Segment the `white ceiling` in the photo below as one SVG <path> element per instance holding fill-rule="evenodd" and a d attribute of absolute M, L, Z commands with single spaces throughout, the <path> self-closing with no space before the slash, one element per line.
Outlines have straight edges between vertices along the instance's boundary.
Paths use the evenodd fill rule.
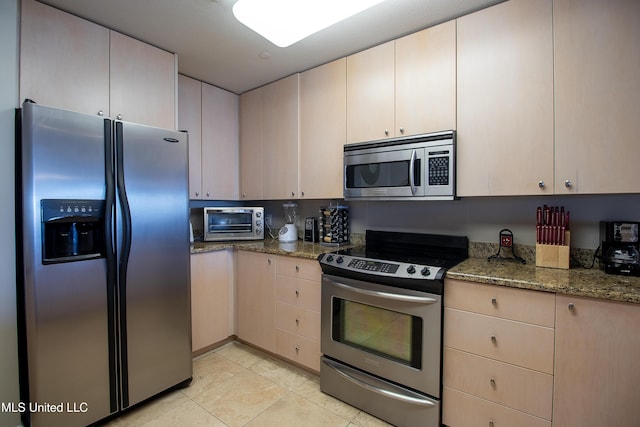
<path fill-rule="evenodd" d="M 297 72 L 303 71 L 333 60 L 497 3 L 505 0 L 387 0 L 360 14 L 339 23 L 286 48 L 277 47 L 238 22 L 232 14 L 232 6 L 238 0 L 40 0 L 43 2 L 167 50 L 178 54 L 179 72 L 239 94 Z"/>

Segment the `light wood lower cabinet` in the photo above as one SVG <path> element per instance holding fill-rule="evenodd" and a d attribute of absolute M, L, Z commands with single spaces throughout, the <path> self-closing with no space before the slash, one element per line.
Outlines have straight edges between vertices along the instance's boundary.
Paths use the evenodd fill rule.
<path fill-rule="evenodd" d="M 211 252 L 191 255 L 191 300 L 192 322 L 192 351 L 197 352 L 226 339 L 232 334 L 230 318 L 233 310 L 233 302 L 230 297 L 232 286 L 232 253 L 229 249 L 224 251 Z"/>
<path fill-rule="evenodd" d="M 275 324 L 275 262 L 276 256 L 248 251 L 237 251 L 236 288 L 236 326 L 237 336 L 243 340 L 271 352 L 275 352 L 276 343 Z"/>
<path fill-rule="evenodd" d="M 294 361 L 315 371 L 320 371 L 320 320 L 321 270 L 317 261 L 286 257 L 278 257 L 276 267 L 276 352 L 282 356 Z"/>
<path fill-rule="evenodd" d="M 638 330 L 640 323 L 640 305 L 560 295 L 557 298 L 556 355 L 553 422 L 556 427 L 572 426 L 589 427 L 609 426 L 630 427 L 639 425 L 640 419 L 640 334 Z"/>
<path fill-rule="evenodd" d="M 505 425 L 514 426 L 551 426 L 552 412 L 554 359 L 554 318 L 555 294 L 493 286 L 447 279 L 445 285 L 443 385 L 443 423 L 452 427 Z"/>

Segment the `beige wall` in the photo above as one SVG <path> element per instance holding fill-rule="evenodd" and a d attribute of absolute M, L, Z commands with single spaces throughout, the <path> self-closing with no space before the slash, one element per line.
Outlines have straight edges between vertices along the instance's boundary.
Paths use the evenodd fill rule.
<path fill-rule="evenodd" d="M 14 176 L 14 110 L 18 105 L 18 0 L 0 0 L 0 50 L 2 57 L 0 64 L 0 228 L 0 394 L 0 403 L 18 402 L 19 397 L 18 378 L 18 365 L 16 333 L 15 277 Z M 0 426 L 16 426 L 20 424 L 19 416 L 14 413 L 0 411 Z"/>

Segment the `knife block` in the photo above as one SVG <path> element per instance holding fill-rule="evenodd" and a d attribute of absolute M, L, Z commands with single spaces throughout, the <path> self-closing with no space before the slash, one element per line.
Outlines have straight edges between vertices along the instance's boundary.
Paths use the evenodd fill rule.
<path fill-rule="evenodd" d="M 543 267 L 563 269 L 569 269 L 570 259 L 570 232 L 565 230 L 565 240 L 566 244 L 564 245 L 536 244 L 536 267 Z"/>

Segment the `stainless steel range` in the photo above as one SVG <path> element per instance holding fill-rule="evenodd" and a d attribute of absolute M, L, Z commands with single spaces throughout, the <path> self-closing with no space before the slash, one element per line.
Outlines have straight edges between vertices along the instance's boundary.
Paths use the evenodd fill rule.
<path fill-rule="evenodd" d="M 321 390 L 397 426 L 441 426 L 442 368 L 442 302 L 445 274 L 447 269 L 468 257 L 468 238 L 460 236 L 386 232 L 368 230 L 366 234 L 366 247 L 320 255 L 318 259 L 322 269 L 321 348 L 322 354 L 320 373 Z"/>

